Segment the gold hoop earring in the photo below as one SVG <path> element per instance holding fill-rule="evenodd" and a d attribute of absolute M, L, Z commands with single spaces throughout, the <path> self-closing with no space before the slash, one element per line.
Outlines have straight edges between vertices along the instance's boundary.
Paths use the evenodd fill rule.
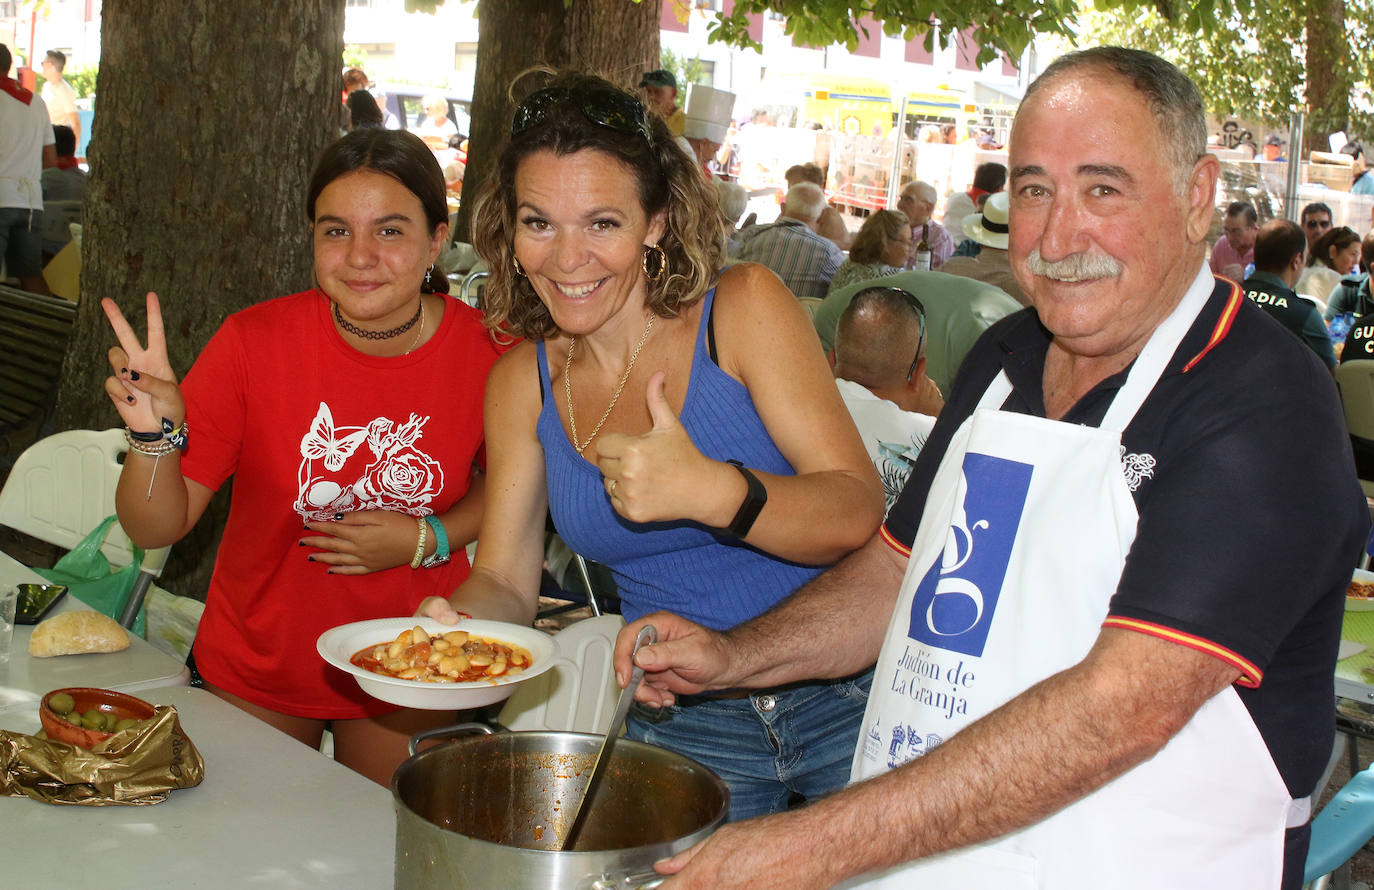
<path fill-rule="evenodd" d="M 520 278 L 527 278 L 526 273 L 519 261 L 518 258 L 512 255 L 512 264 L 515 275 Z"/>
<path fill-rule="evenodd" d="M 642 259 L 642 268 L 647 280 L 652 283 L 656 282 L 666 273 L 667 261 L 666 254 L 659 244 L 645 247 Z M 650 256 L 655 255 L 654 270 L 651 272 Z"/>

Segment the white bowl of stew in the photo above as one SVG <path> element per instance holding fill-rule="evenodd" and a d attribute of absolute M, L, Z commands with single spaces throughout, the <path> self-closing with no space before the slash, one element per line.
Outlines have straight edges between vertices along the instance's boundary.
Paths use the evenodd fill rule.
<path fill-rule="evenodd" d="M 476 619 L 462 619 L 455 625 L 446 625 L 429 618 L 406 617 L 365 620 L 331 628 L 317 639 L 317 651 L 329 664 L 352 675 L 364 692 L 383 701 L 406 707 L 440 710 L 471 709 L 499 702 L 509 697 L 519 683 L 543 673 L 558 660 L 558 647 L 552 636 L 529 627 L 509 623 Z M 420 626 L 430 637 L 438 639 L 454 631 L 465 631 L 472 640 L 493 643 L 497 649 L 507 648 L 528 654 L 528 665 L 505 670 L 500 676 L 471 676 L 466 671 L 461 679 L 445 676 L 432 679 L 406 679 L 388 672 L 386 667 L 371 660 L 368 656 L 379 646 L 389 646 L 402 632 Z M 517 657 L 512 656 L 513 666 L 519 663 Z"/>

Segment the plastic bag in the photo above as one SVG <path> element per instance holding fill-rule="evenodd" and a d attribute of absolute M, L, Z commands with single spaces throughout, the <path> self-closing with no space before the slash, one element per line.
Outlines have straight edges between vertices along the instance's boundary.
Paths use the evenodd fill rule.
<path fill-rule="evenodd" d="M 118 519 L 112 514 L 104 520 L 73 549 L 58 560 L 52 569 L 34 569 L 38 574 L 50 581 L 68 586 L 69 592 L 93 609 L 118 621 L 138 578 L 144 554 L 143 550 L 133 546 L 133 561 L 127 566 L 112 570 L 109 561 L 100 549 L 110 528 Z M 132 631 L 140 636 L 146 636 L 146 603 L 140 610 Z"/>
<path fill-rule="evenodd" d="M 45 738 L 0 730 L 0 796 L 25 796 L 44 803 L 91 806 L 156 804 L 166 799 L 171 791 L 200 785 L 204 775 L 204 762 L 197 749 L 182 729 L 175 706 L 158 706 L 154 717 L 141 730 L 118 733 L 88 750 Z"/>

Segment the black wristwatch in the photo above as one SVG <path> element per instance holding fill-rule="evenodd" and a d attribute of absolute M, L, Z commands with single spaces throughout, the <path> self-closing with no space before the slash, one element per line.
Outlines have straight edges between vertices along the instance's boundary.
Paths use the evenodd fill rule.
<path fill-rule="evenodd" d="M 740 539 L 746 537 L 767 501 L 767 489 L 752 471 L 737 460 L 730 459 L 725 462 L 737 469 L 745 478 L 747 485 L 747 492 L 745 498 L 736 514 L 730 523 L 723 531 L 729 536 Z"/>

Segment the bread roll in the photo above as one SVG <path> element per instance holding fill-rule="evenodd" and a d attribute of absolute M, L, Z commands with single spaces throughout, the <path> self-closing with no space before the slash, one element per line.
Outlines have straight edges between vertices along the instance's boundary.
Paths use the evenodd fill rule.
<path fill-rule="evenodd" d="M 74 654 L 116 652 L 130 647 L 130 636 L 119 623 L 99 612 L 88 610 L 62 613 L 43 621 L 35 627 L 29 641 L 29 654 L 36 657 L 48 657 Z"/>

